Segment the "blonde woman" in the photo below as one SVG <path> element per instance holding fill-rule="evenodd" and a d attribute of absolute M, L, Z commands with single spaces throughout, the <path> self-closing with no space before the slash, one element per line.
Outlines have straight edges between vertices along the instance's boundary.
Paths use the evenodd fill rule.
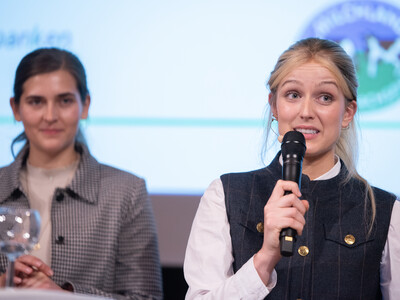
<path fill-rule="evenodd" d="M 277 120 L 280 135 L 293 130 L 304 133 L 307 148 L 304 159 L 301 191 L 296 183 L 282 180 L 282 160 L 280 151 L 267 168 L 245 173 L 226 174 L 213 181 L 202 197 L 192 228 L 185 257 L 184 270 L 189 287 L 186 299 L 382 299 L 393 299 L 400 296 L 400 278 L 396 269 L 400 268 L 400 248 L 399 239 L 400 207 L 395 195 L 370 186 L 355 170 L 356 152 L 356 130 L 354 119 L 357 109 L 357 81 L 353 61 L 337 43 L 328 40 L 309 38 L 295 43 L 281 55 L 268 81 L 270 117 Z M 294 256 L 282 258 L 279 247 L 279 234 L 283 228 L 294 228 L 298 234 Z M 292 193 L 285 195 L 286 190 Z"/>

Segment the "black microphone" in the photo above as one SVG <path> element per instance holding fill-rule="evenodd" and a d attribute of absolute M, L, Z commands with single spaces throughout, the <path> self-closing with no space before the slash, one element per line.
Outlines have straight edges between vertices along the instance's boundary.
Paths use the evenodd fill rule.
<path fill-rule="evenodd" d="M 306 149 L 306 145 L 304 136 L 301 132 L 295 131 L 288 131 L 284 136 L 282 141 L 281 150 L 283 160 L 282 177 L 283 180 L 298 182 L 299 190 L 301 185 L 302 162 Z M 295 229 L 289 228 L 283 228 L 280 234 L 280 251 L 282 256 L 292 256 L 297 233 Z M 286 191 L 285 195 L 289 194 L 292 192 Z"/>

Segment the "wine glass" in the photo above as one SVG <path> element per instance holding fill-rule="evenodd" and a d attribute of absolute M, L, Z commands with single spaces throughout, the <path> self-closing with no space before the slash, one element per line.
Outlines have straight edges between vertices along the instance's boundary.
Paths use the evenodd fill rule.
<path fill-rule="evenodd" d="M 26 254 L 30 252 L 38 242 L 40 227 L 40 216 L 37 210 L 29 209 L 0 207 L 0 251 L 6 255 L 8 259 L 8 266 L 6 274 L 6 287 L 12 287 L 15 270 L 14 269 L 14 263 L 17 258 L 23 254 Z"/>

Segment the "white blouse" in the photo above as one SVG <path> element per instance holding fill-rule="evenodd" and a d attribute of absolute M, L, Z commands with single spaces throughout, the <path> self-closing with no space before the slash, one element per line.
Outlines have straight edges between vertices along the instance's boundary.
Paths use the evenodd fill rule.
<path fill-rule="evenodd" d="M 185 256 L 184 267 L 185 279 L 189 286 L 185 300 L 196 299 L 264 299 L 275 286 L 277 278 L 275 269 L 271 275 L 269 283 L 265 286 L 254 267 L 253 256 L 234 274 L 233 270 L 233 261 L 230 228 L 226 212 L 223 186 L 220 179 L 216 179 L 209 186 L 202 197 L 192 225 Z M 400 269 L 400 202 L 396 201 L 393 208 L 387 239 L 383 252 L 380 270 L 381 276 L 381 289 L 384 300 L 400 299 L 400 272 L 394 271 Z M 334 167 L 316 180 L 325 180 L 336 176 L 340 170 L 340 159 Z"/>

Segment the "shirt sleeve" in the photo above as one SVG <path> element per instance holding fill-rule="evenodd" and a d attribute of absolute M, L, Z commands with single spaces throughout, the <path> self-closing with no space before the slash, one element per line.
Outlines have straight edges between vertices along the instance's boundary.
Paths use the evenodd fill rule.
<path fill-rule="evenodd" d="M 242 266 L 238 272 L 234 273 L 232 264 L 234 259 L 232 255 L 232 248 L 230 234 L 230 228 L 226 212 L 224 194 L 222 183 L 220 179 L 216 179 L 210 185 L 202 197 L 192 225 L 185 256 L 184 267 L 185 278 L 189 286 L 186 296 L 186 300 L 197 299 L 264 299 L 276 284 L 276 271 L 272 272 L 270 281 L 266 287 L 261 280 L 254 266 L 253 257 Z"/>
<path fill-rule="evenodd" d="M 397 199 L 394 204 L 392 211 L 387 240 L 384 249 L 380 269 L 380 281 L 382 296 L 383 300 L 393 300 L 398 298 L 400 294 L 400 251 L 400 203 Z"/>
<path fill-rule="evenodd" d="M 135 192 L 129 200 L 128 198 L 124 207 L 125 213 L 122 217 L 122 221 L 118 239 L 115 273 L 114 291 L 111 293 L 105 292 L 92 286 L 82 285 L 72 282 L 68 282 L 76 293 L 91 294 L 105 297 L 109 297 L 116 300 L 124 300 L 133 299 L 137 300 L 152 299 L 162 299 L 162 290 L 161 269 L 159 260 L 157 236 L 154 218 L 150 200 L 147 191 L 144 180 L 136 181 L 136 187 Z"/>

